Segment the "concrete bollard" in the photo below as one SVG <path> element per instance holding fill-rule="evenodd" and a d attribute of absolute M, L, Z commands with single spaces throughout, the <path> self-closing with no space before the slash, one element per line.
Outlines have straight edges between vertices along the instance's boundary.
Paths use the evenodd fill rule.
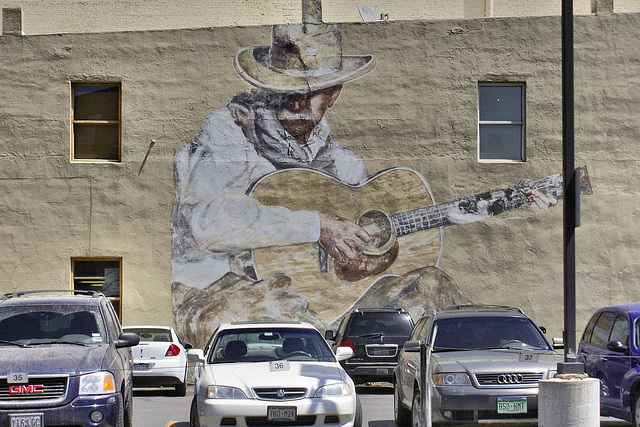
<path fill-rule="evenodd" d="M 589 427 L 600 427 L 600 380 L 593 378 L 589 378 L 583 374 L 565 374 L 558 375 L 553 379 L 540 381 L 538 399 L 538 427 L 568 427 L 572 426 Z"/>

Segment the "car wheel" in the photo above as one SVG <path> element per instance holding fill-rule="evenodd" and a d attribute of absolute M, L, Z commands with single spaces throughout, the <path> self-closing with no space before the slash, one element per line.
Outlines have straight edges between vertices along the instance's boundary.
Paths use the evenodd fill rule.
<path fill-rule="evenodd" d="M 631 410 L 632 420 L 632 425 L 635 427 L 640 427 L 640 392 L 636 392 L 632 399 Z"/>
<path fill-rule="evenodd" d="M 412 404 L 411 417 L 411 424 L 413 427 L 417 427 L 422 425 L 421 418 L 422 418 L 421 409 L 421 396 L 420 391 L 417 387 L 414 391 L 414 395 Z"/>
<path fill-rule="evenodd" d="M 177 396 L 184 396 L 186 395 L 187 385 L 185 381 L 184 383 L 180 383 L 174 387 L 174 395 Z"/>
<path fill-rule="evenodd" d="M 190 413 L 190 421 L 189 426 L 192 427 L 200 427 L 199 416 L 197 405 L 197 397 L 194 396 L 194 397 L 191 404 Z"/>
<path fill-rule="evenodd" d="M 354 427 L 361 427 L 362 425 L 362 409 L 361 402 L 359 396 L 356 396 L 356 409 L 354 417 Z"/>
<path fill-rule="evenodd" d="M 394 418 L 396 426 L 409 426 L 411 419 L 411 411 L 410 411 L 404 407 L 400 394 L 400 386 L 396 383 L 394 383 Z"/>
<path fill-rule="evenodd" d="M 130 398 L 126 400 L 125 399 L 124 404 L 123 423 L 124 427 L 131 427 L 133 426 L 132 417 L 133 408 L 132 407 L 133 403 L 132 398 Z"/>

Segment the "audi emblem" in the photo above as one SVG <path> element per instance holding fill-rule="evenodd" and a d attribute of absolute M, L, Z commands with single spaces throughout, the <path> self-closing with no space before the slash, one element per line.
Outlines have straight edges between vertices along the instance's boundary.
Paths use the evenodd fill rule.
<path fill-rule="evenodd" d="M 499 384 L 520 384 L 523 382 L 523 378 L 522 374 L 503 374 L 499 375 L 497 380 Z"/>

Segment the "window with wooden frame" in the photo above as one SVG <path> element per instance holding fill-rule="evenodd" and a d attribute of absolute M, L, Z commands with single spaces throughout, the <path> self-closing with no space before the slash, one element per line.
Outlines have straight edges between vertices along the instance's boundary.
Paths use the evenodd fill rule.
<path fill-rule="evenodd" d="M 73 283 L 74 290 L 85 290 L 98 291 L 103 293 L 110 299 L 119 318 L 122 319 L 121 288 L 122 258 L 72 258 L 71 263 Z"/>
<path fill-rule="evenodd" d="M 525 161 L 525 83 L 480 83 L 478 87 L 478 161 L 494 161 L 521 162 Z"/>
<path fill-rule="evenodd" d="M 76 82 L 71 84 L 72 94 L 72 138 L 71 157 L 72 161 L 120 162 L 121 158 L 121 83 L 96 83 Z"/>

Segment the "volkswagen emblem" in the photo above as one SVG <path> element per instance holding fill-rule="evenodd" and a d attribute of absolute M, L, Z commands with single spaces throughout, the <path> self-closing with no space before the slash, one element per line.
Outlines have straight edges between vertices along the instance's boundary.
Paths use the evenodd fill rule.
<path fill-rule="evenodd" d="M 276 393 L 279 398 L 281 398 L 285 397 L 285 393 L 286 394 L 284 389 L 278 389 Z"/>
<path fill-rule="evenodd" d="M 499 384 L 520 384 L 523 382 L 523 378 L 522 374 L 503 374 L 499 375 L 497 380 Z"/>

